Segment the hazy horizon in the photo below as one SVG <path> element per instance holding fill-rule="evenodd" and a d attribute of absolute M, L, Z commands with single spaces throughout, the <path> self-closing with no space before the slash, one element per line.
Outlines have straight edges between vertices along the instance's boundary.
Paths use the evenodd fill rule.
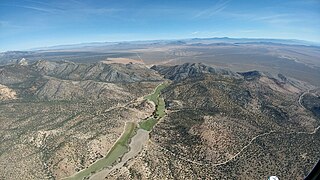
<path fill-rule="evenodd" d="M 36 0 L 25 0 L 11 1 L 5 0 L 0 2 L 0 51 L 15 50 L 23 50 L 41 47 L 96 42 L 108 42 L 173 39 L 220 37 L 241 38 L 291 39 L 315 42 L 320 42 L 320 10 L 320 2 L 316 0 L 299 1 L 295 0 L 275 1 L 239 1 L 225 0 L 211 1 L 207 0 L 203 1 L 148 1 L 143 0 L 129 1 L 83 1 L 75 0 L 67 1 L 57 0 L 48 2 Z"/>

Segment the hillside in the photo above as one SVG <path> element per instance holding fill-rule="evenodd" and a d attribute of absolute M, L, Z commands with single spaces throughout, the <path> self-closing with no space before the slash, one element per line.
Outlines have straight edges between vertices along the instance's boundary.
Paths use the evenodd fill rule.
<path fill-rule="evenodd" d="M 123 162 L 119 159 L 105 170 L 107 179 L 265 179 L 269 176 L 276 175 L 281 179 L 303 179 L 320 157 L 319 119 L 319 89 L 307 83 L 279 74 L 275 76 L 266 72 L 252 71 L 238 73 L 227 69 L 210 66 L 202 63 L 188 63 L 173 66 L 157 65 L 150 68 L 140 64 L 110 64 L 96 63 L 86 64 L 64 61 L 37 61 L 29 64 L 13 64 L 0 67 L 0 124 L 1 128 L 0 165 L 0 179 L 60 179 L 74 175 L 92 166 L 99 160 L 107 157 L 107 154 L 124 131 L 125 123 L 130 122 L 135 127 L 133 135 L 127 137 L 129 143 L 142 127 L 146 143 L 130 158 Z"/>
<path fill-rule="evenodd" d="M 167 114 L 163 119 L 153 130 L 150 135 L 150 142 L 137 159 L 132 161 L 125 167 L 111 174 L 106 178 L 159 179 L 263 179 L 275 174 L 281 179 L 302 179 L 310 170 L 319 158 L 319 131 L 320 119 L 309 111 L 299 105 L 298 100 L 302 92 L 306 90 L 296 82 L 287 80 L 281 75 L 277 78 L 271 77 L 259 72 L 241 73 L 235 76 L 225 73 L 220 73 L 200 64 L 183 64 L 185 65 L 170 67 L 154 68 L 166 77 L 175 81 L 163 91 L 163 96 L 166 102 Z M 313 103 L 313 109 L 319 108 L 319 104 Z"/>
<path fill-rule="evenodd" d="M 1 127 L 0 166 L 0 179 L 61 179 L 85 168 L 106 154 L 121 133 L 126 121 L 136 121 L 147 116 L 153 107 L 145 101 L 136 99 L 151 92 L 163 79 L 154 71 L 147 68 L 129 64 L 125 65 L 115 64 L 108 65 L 102 64 L 77 64 L 69 62 L 52 62 L 41 61 L 28 65 L 8 65 L 0 67 L 0 123 Z"/>

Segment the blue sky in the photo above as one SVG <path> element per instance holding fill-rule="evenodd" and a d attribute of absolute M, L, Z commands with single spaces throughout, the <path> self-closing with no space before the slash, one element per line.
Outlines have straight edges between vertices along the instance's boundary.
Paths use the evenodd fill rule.
<path fill-rule="evenodd" d="M 114 0 L 29 0 L 0 0 L 0 51 L 13 50 L 20 50 L 46 46 L 91 42 L 119 41 L 165 39 L 172 39 L 202 37 L 228 37 L 296 39 L 320 42 L 320 0 L 175 0 L 132 0 L 128 1 Z"/>

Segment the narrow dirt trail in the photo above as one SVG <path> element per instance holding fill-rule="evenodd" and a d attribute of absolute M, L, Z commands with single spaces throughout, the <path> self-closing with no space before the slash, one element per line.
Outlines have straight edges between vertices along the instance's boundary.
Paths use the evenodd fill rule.
<path fill-rule="evenodd" d="M 302 104 L 301 102 L 304 95 L 310 92 L 310 90 L 309 90 L 307 91 L 306 91 L 299 96 L 299 98 L 298 102 L 301 107 L 305 109 L 305 108 Z"/>
<path fill-rule="evenodd" d="M 178 154 L 174 153 L 167 149 L 154 142 L 151 140 L 149 140 L 150 143 L 156 146 L 160 149 L 165 151 L 168 152 L 181 160 L 189 162 L 194 164 L 201 165 L 214 166 L 218 166 L 226 164 L 231 161 L 235 159 L 246 149 L 258 138 L 269 135 L 273 133 L 290 134 L 308 134 L 312 135 L 316 133 L 319 130 L 320 126 L 318 126 L 311 132 L 303 132 L 305 131 L 297 132 L 281 132 L 271 131 L 266 133 L 260 134 L 252 138 L 247 145 L 246 145 L 237 153 L 233 156 L 227 160 L 223 162 L 219 163 L 208 163 L 210 164 L 195 161 L 182 156 Z M 311 92 L 310 88 L 308 91 L 306 91 L 299 96 L 298 102 L 301 107 L 305 109 L 301 102 L 304 95 Z"/>
<path fill-rule="evenodd" d="M 212 166 L 218 166 L 226 164 L 231 161 L 235 159 L 244 151 L 258 138 L 260 138 L 264 136 L 267 136 L 273 133 L 288 134 L 307 134 L 312 135 L 316 133 L 319 130 L 320 126 L 318 126 L 311 132 L 281 132 L 271 131 L 266 133 L 260 134 L 252 138 L 247 145 L 246 145 L 237 153 L 233 156 L 227 160 L 223 162 L 219 163 L 204 163 L 196 161 L 190 159 L 175 153 L 163 147 L 156 143 L 151 140 L 149 140 L 150 143 L 156 146 L 160 149 L 170 153 L 171 154 L 181 160 L 195 164 L 199 165 Z"/>

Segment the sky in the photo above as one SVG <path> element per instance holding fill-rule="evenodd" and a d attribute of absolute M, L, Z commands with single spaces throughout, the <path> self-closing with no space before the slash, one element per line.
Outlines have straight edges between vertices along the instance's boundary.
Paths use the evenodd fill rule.
<path fill-rule="evenodd" d="M 121 41 L 144 40 L 172 39 L 216 37 L 257 38 L 268 38 L 295 39 L 320 42 L 320 0 L 41 0 L 0 0 L 0 52 L 10 50 L 24 50 L 39 47 L 44 47 L 56 45 L 84 43 L 91 42 L 108 42 Z"/>

